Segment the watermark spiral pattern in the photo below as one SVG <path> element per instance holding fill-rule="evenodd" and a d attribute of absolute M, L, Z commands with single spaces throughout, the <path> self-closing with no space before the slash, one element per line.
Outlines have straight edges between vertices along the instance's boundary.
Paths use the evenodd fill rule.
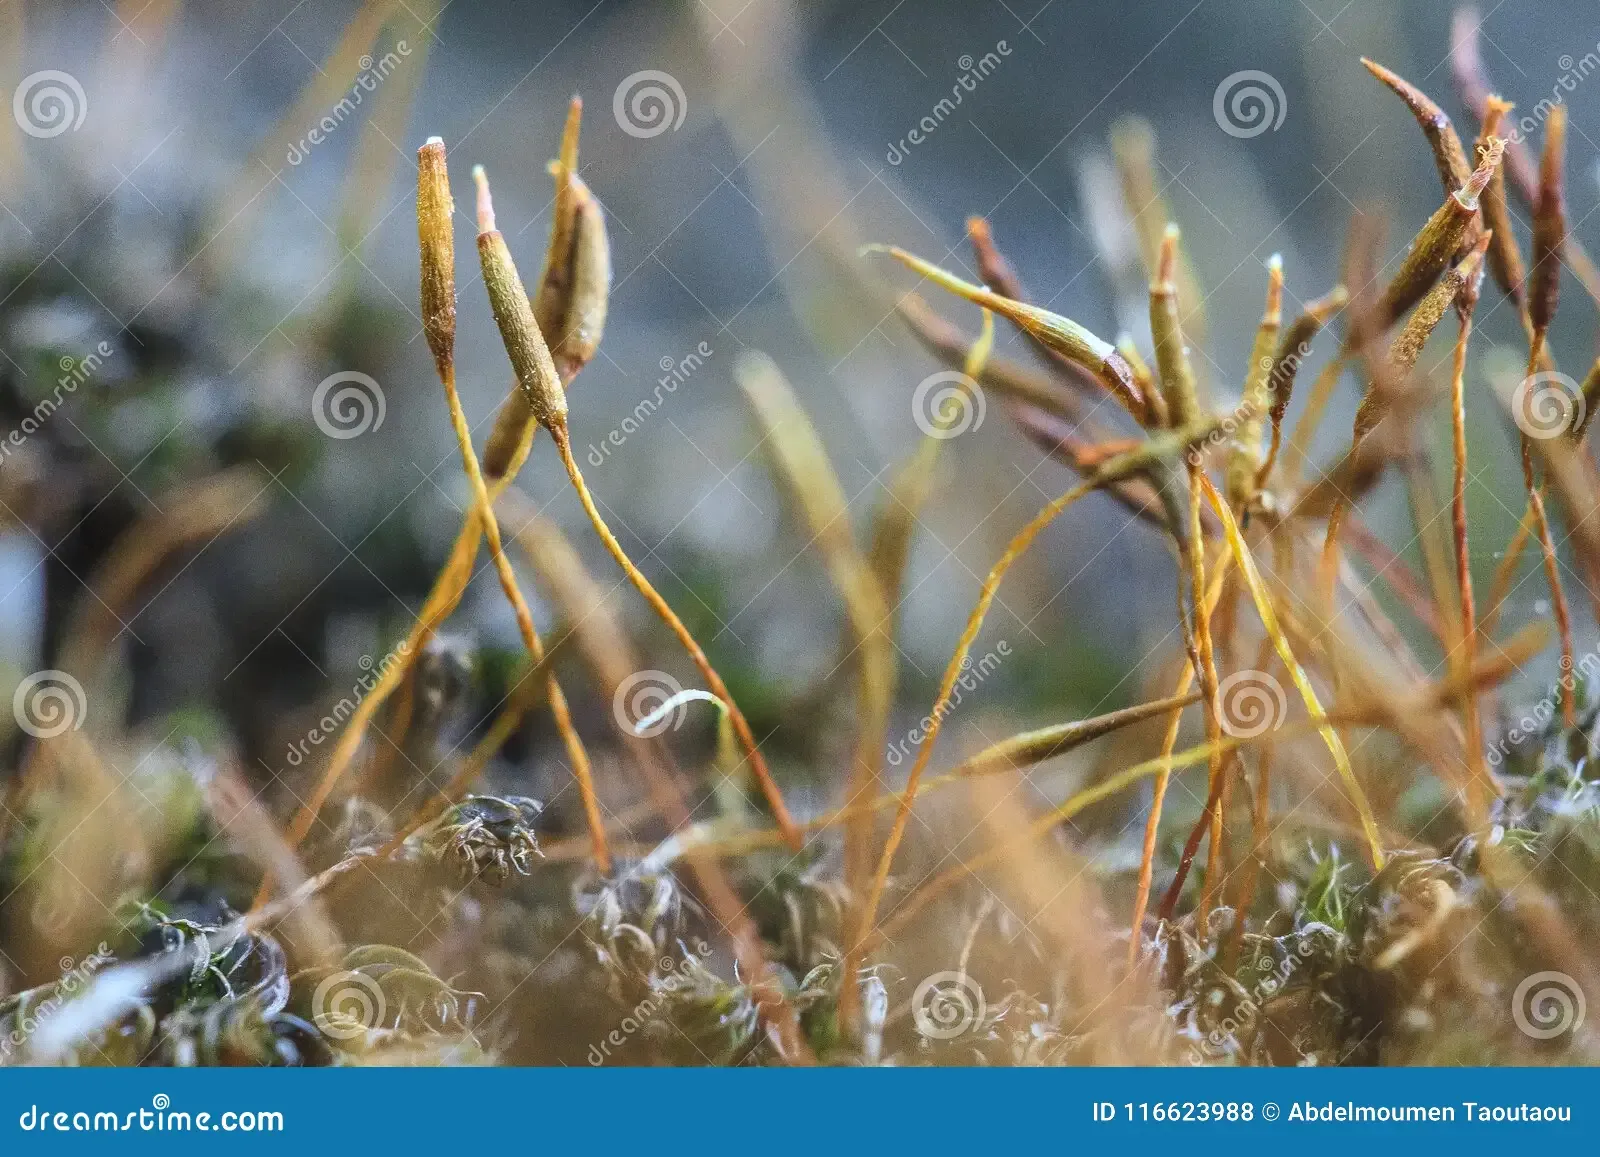
<path fill-rule="evenodd" d="M 676 131 L 683 123 L 687 110 L 686 95 L 680 82 L 671 74 L 658 70 L 642 70 L 629 75 L 618 85 L 613 98 L 613 113 L 618 124 L 628 135 L 642 139 L 652 138 L 668 131 Z"/>
<path fill-rule="evenodd" d="M 1281 725 L 1287 713 L 1287 697 L 1281 684 L 1269 674 L 1254 670 L 1244 670 L 1229 675 L 1220 682 L 1217 689 L 1219 723 L 1222 730 L 1231 737 L 1244 740 L 1255 738 Z"/>
<path fill-rule="evenodd" d="M 1532 375 L 1521 382 L 1513 392 L 1511 403 L 1512 416 L 1519 429 L 1528 437 L 1539 440 L 1551 439 L 1581 428 L 1586 412 L 1586 401 L 1579 385 L 1567 375 L 1552 371 L 1544 371 Z"/>
<path fill-rule="evenodd" d="M 88 98 L 80 82 L 69 73 L 58 70 L 42 70 L 26 76 L 14 91 L 13 112 L 16 123 L 27 135 L 43 139 L 52 138 L 81 127 L 87 115 Z"/>
<path fill-rule="evenodd" d="M 914 392 L 912 400 L 913 417 L 919 429 L 927 436 L 943 440 L 952 439 L 982 426 L 986 413 L 986 402 L 982 389 L 968 376 L 958 371 L 948 370 L 934 373 L 921 381 Z"/>
<path fill-rule="evenodd" d="M 682 694 L 683 686 L 668 673 L 657 670 L 646 670 L 632 674 L 618 684 L 613 700 L 614 715 L 619 726 L 626 731 L 645 737 L 655 736 L 681 727 L 687 712 L 687 702 L 679 702 L 671 711 L 660 713 L 662 706 Z"/>
<path fill-rule="evenodd" d="M 1271 74 L 1258 70 L 1242 70 L 1226 76 L 1214 92 L 1213 111 L 1216 122 L 1230 136 L 1246 140 L 1277 129 L 1282 125 L 1287 112 L 1287 99 L 1281 84 Z"/>
<path fill-rule="evenodd" d="M 68 672 L 50 669 L 33 673 L 20 682 L 13 696 L 14 716 L 19 727 L 28 734 L 39 739 L 50 739 L 81 728 L 87 713 L 86 693 L 80 682 Z"/>
<path fill-rule="evenodd" d="M 1542 971 L 1526 977 L 1516 988 L 1511 1001 L 1512 1016 L 1519 1030 L 1532 1039 L 1547 1040 L 1568 1033 L 1574 1033 L 1582 1026 L 1586 1013 L 1586 1002 L 1583 990 L 1571 976 L 1557 971 Z"/>
<path fill-rule="evenodd" d="M 327 377 L 317 386 L 312 398 L 313 418 L 319 429 L 328 437 L 338 440 L 352 439 L 380 428 L 386 415 L 385 395 L 379 383 L 369 375 L 356 371 L 341 371 Z"/>
<path fill-rule="evenodd" d="M 940 1040 L 954 1039 L 983 1024 L 987 1011 L 984 995 L 976 981 L 963 971 L 942 971 L 926 977 L 916 988 L 911 1002 L 914 1023 L 918 1032 L 926 1038 Z"/>
<path fill-rule="evenodd" d="M 312 999 L 313 1021 L 324 1034 L 336 1040 L 351 1040 L 359 1038 L 383 1023 L 387 1009 L 384 993 L 376 981 L 360 972 L 341 970 L 328 975 L 315 988 Z"/>

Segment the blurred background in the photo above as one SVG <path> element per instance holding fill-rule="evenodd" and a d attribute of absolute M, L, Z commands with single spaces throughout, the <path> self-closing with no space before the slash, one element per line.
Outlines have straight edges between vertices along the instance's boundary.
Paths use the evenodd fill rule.
<path fill-rule="evenodd" d="M 468 493 L 417 317 L 414 150 L 435 133 L 451 148 L 461 262 L 460 383 L 480 444 L 510 378 L 472 262 L 469 165 L 487 167 L 504 233 L 531 279 L 550 223 L 552 158 L 569 96 L 585 98 L 581 173 L 607 210 L 615 266 L 610 316 L 600 354 L 572 388 L 572 431 L 591 486 L 633 557 L 685 616 L 779 751 L 804 766 L 837 738 L 783 722 L 839 681 L 840 608 L 807 534 L 774 481 L 733 371 L 754 350 L 776 359 L 826 443 L 861 530 L 919 436 L 913 391 L 937 367 L 890 312 L 904 272 L 857 249 L 870 240 L 900 244 L 976 281 L 963 220 L 981 214 L 1037 301 L 1110 337 L 1125 329 L 1147 346 L 1134 237 L 1107 204 L 1112 124 L 1135 113 L 1154 126 L 1159 180 L 1208 297 L 1203 369 L 1219 402 L 1237 392 L 1261 306 L 1266 258 L 1283 253 L 1291 304 L 1320 296 L 1336 281 L 1342 237 L 1357 206 L 1385 213 L 1395 254 L 1439 203 L 1439 185 L 1416 123 L 1361 67 L 1363 54 L 1399 70 L 1473 130 L 1449 78 L 1452 5 L 1432 0 L 1206 0 L 1117 5 L 1061 0 L 836 3 L 417 0 L 6 2 L 0 12 L 3 78 L 14 112 L 0 127 L 0 368 L 6 430 L 16 429 L 67 373 L 83 376 L 39 429 L 0 457 L 0 645 L 9 687 L 50 666 L 73 616 L 89 616 L 127 664 L 90 695 L 92 716 L 240 745 L 244 766 L 296 796 L 312 772 L 287 766 L 284 747 L 408 627 L 460 523 Z M 1006 641 L 1012 657 L 953 726 L 955 749 L 1028 723 L 1134 703 L 1173 641 L 1169 547 L 1103 497 L 1069 512 L 1010 579 L 978 650 Z M 951 445 L 913 543 L 900 639 L 904 725 L 920 716 L 985 569 L 1013 530 L 1072 479 L 994 410 Z M 1580 0 L 1503 0 L 1478 16 L 1486 68 L 1525 112 L 1558 91 L 1573 109 L 1571 217 L 1580 236 L 1594 235 L 1596 145 L 1585 133 L 1600 98 L 1582 60 L 1600 49 L 1600 9 Z M 1513 317 L 1488 310 L 1470 368 L 1474 527 L 1483 583 L 1521 508 L 1511 436 L 1488 392 L 1496 340 L 1521 341 Z M 116 536 L 139 522 L 174 533 L 185 485 L 231 467 L 243 469 L 216 524 L 115 606 L 93 577 Z M 480 574 L 452 626 L 486 655 L 519 651 L 513 619 L 491 575 Z M 583 515 L 543 444 L 521 484 L 548 517 L 576 529 Z M 692 683 L 692 671 L 636 600 L 615 593 L 650 662 Z M 1243 72 L 1267 98 L 1269 124 L 1223 124 L 1223 87 Z M 1595 340 L 1582 310 L 1567 310 L 1554 340 L 1565 362 L 1587 363 Z M 1324 456 L 1346 439 L 1357 391 L 1347 380 L 1325 429 Z M 1367 509 L 1379 528 L 1405 519 L 1403 495 L 1386 485 Z M 1528 583 L 1507 604 L 1508 625 L 1547 613 Z M 581 729 L 604 729 L 608 702 L 576 696 Z M 978 311 L 926 293 L 945 316 L 972 334 Z M 581 534 L 578 547 L 594 574 L 616 577 L 597 542 Z M 367 391 L 352 411 L 333 413 L 339 383 Z M 1424 418 L 1432 438 L 1449 432 L 1442 410 Z M 998 348 L 1023 360 L 1029 351 L 1002 331 Z"/>

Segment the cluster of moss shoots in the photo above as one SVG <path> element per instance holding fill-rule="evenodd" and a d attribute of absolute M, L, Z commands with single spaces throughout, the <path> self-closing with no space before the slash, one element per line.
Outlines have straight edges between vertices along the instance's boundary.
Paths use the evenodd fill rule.
<path fill-rule="evenodd" d="M 1600 929 L 1600 796 L 1591 774 L 1598 709 L 1584 704 L 1552 525 L 1565 518 L 1590 595 L 1600 589 L 1599 493 L 1579 422 L 1553 438 L 1518 437 L 1527 510 L 1483 600 L 1468 570 L 1466 368 L 1474 318 L 1488 290 L 1513 307 L 1527 334 L 1527 374 L 1557 370 L 1547 341 L 1564 269 L 1600 302 L 1600 277 L 1567 226 L 1563 192 L 1566 109 L 1551 110 L 1539 157 L 1503 134 L 1507 112 L 1461 34 L 1455 68 L 1480 130 L 1469 145 L 1431 98 L 1379 64 L 1368 67 L 1413 113 L 1435 158 L 1444 196 L 1397 263 L 1385 264 L 1371 217 L 1351 228 L 1340 285 L 1287 312 L 1290 278 L 1279 257 L 1267 262 L 1263 313 L 1236 407 L 1217 408 L 1193 356 L 1206 331 L 1201 292 L 1158 192 L 1147 131 L 1119 128 L 1114 149 L 1150 283 L 1150 356 L 1031 303 L 982 220 L 968 226 L 982 286 L 897 248 L 870 248 L 983 311 L 981 331 L 970 338 L 907 292 L 895 304 L 916 338 L 1081 479 L 1018 530 L 990 569 L 942 677 L 908 775 L 892 787 L 882 766 L 898 679 L 893 635 L 910 540 L 949 443 L 934 429 L 896 474 L 865 548 L 856 541 L 833 467 L 776 365 L 748 357 L 738 377 L 785 486 L 841 598 L 856 677 L 856 735 L 838 809 L 803 821 L 792 815 L 749 723 L 700 644 L 611 533 L 571 451 L 568 390 L 601 342 L 611 281 L 605 217 L 577 168 L 581 104 L 573 102 L 562 139 L 545 267 L 530 296 L 496 222 L 487 177 L 475 169 L 478 258 L 486 296 L 516 378 L 480 457 L 456 390 L 454 209 L 443 141 L 430 139 L 417 154 L 421 316 L 474 502 L 403 649 L 356 709 L 286 832 L 263 839 L 253 903 L 222 887 L 244 913 L 204 925 L 156 895 L 127 901 L 117 969 L 145 970 L 132 1008 L 112 1002 L 91 982 L 70 998 L 88 1010 L 76 1035 L 34 1059 L 124 1063 L 459 1063 L 553 1057 L 512 1014 L 518 991 L 595 1029 L 604 1059 L 666 1063 L 1489 1062 L 1592 1055 L 1582 1026 L 1556 1042 L 1519 1035 L 1506 1001 L 1522 975 L 1557 968 L 1600 996 L 1587 941 Z M 1012 735 L 934 776 L 931 760 L 969 656 L 1006 575 L 1064 509 L 1103 491 L 1172 546 L 1180 643 L 1169 692 L 1130 708 Z M 643 854 L 619 856 L 587 753 L 509 557 L 508 544 L 525 547 L 604 688 L 635 670 L 574 551 L 552 528 L 503 536 L 501 517 L 536 523 L 512 484 L 544 429 L 595 534 L 633 587 L 681 645 L 719 709 L 714 775 L 759 789 L 763 812 L 719 793 L 720 816 L 696 822 L 677 774 L 636 731 L 618 737 L 669 837 Z M 376 720 L 403 737 L 414 712 L 416 668 L 461 600 L 484 542 L 528 655 L 508 705 L 444 787 L 410 816 L 389 815 L 348 791 Z M 899 879 L 915 805 L 930 793 L 1022 770 L 1148 720 L 1165 725 L 1159 755 L 1109 772 L 975 853 Z M 500 951 L 475 992 L 383 938 L 383 919 L 352 913 L 337 931 L 325 911 L 364 882 L 392 895 L 501 893 Z M 992 871 L 1035 881 L 1047 903 L 1073 886 L 1049 878 L 1074 862 L 1054 836 L 1074 818 L 1143 784 L 1149 788 L 1138 853 L 1096 873 L 1104 899 L 1075 903 L 1063 931 L 1018 918 L 984 883 Z M 1484 737 L 1498 684 L 1550 643 L 1538 626 L 1497 637 L 1499 617 L 1529 546 L 1541 552 L 1565 679 L 1537 733 L 1490 766 Z M 581 799 L 587 839 L 541 849 L 537 803 L 472 793 L 497 750 L 537 707 L 547 707 Z M 1452 316 L 1450 519 L 1435 523 L 1411 425 L 1430 392 L 1418 364 L 1430 336 Z M 1419 515 L 1423 574 L 1368 532 L 1356 507 L 1393 465 L 1403 473 Z M 956 1035 L 920 1031 L 906 999 L 918 976 L 941 968 L 980 982 L 987 998 Z M 1249 734 L 1229 724 L 1228 676 L 1247 671 L 1293 690 L 1304 709 Z M 1365 382 L 1347 449 L 1319 473 L 1307 450 L 1345 373 Z M 1432 678 L 1345 554 L 1352 551 L 1444 656 Z M 0 1003 L 0 1038 L 62 1006 L 62 980 Z M 1335 324 L 1343 333 L 1293 427 L 1285 419 L 1312 341 Z M 8 854 L 13 879 L 25 875 L 49 792 L 30 793 Z M 1043 369 L 994 355 L 995 316 L 1018 328 Z M 1274 763 L 1291 789 L 1319 792 L 1318 819 L 1275 804 Z M 1198 810 L 1169 805 L 1169 787 L 1189 768 L 1205 777 Z M 1194 709 L 1205 738 L 1180 751 L 1181 720 Z M 1527 258 L 1512 223 L 1518 202 L 1533 218 Z M 1600 403 L 1600 362 L 1581 385 L 1589 413 Z M 1355 757 L 1376 736 L 1382 782 Z M 1086 414 L 1113 405 L 1119 429 Z M 539 967 L 564 951 L 571 968 Z"/>

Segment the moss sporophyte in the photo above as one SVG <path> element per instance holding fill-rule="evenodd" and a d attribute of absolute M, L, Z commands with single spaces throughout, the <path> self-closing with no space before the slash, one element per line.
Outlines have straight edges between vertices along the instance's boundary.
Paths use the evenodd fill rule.
<path fill-rule="evenodd" d="M 1600 589 L 1600 489 L 1586 443 L 1600 361 L 1562 373 L 1563 330 L 1600 292 L 1565 185 L 1582 133 L 1561 100 L 1521 115 L 1493 90 L 1469 19 L 1456 25 L 1451 61 L 1468 120 L 1381 63 L 1363 62 L 1426 170 L 1426 199 L 1391 255 L 1374 214 L 1354 216 L 1337 276 L 1313 275 L 1253 236 L 1244 266 L 1214 269 L 1203 217 L 1186 222 L 1150 125 L 1122 118 L 1081 182 L 1093 246 L 1117 289 L 1115 334 L 1032 299 L 1050 255 L 1009 260 L 1005 208 L 963 222 L 971 274 L 897 246 L 826 243 L 841 299 L 870 301 L 905 442 L 860 474 L 830 444 L 814 381 L 738 336 L 681 337 L 619 405 L 575 389 L 614 327 L 609 165 L 580 165 L 581 100 L 550 120 L 549 215 L 538 278 L 523 281 L 524 242 L 499 220 L 484 166 L 459 206 L 442 138 L 416 150 L 417 326 L 441 393 L 420 413 L 450 427 L 465 495 L 441 554 L 383 615 L 346 616 L 324 655 L 292 613 L 280 634 L 327 678 L 255 735 L 221 715 L 152 715 L 172 694 L 164 651 L 117 644 L 166 581 L 213 582 L 188 561 L 253 513 L 274 480 L 249 465 L 203 468 L 115 534 L 48 633 L 51 662 L 18 685 L 18 763 L 0 820 L 0 933 L 18 980 L 0 1004 L 0 1063 L 293 1064 L 537 1062 L 603 1064 L 1533 1063 L 1599 1060 L 1580 1011 L 1600 982 L 1589 946 L 1600 933 L 1600 711 L 1571 591 Z M 727 389 L 748 419 L 727 429 L 752 469 L 769 474 L 782 567 L 770 583 L 825 661 L 773 677 L 766 647 L 711 628 L 738 617 L 709 554 L 629 551 L 613 530 L 650 421 Z M 72 440 L 130 368 L 105 344 L 20 362 L 2 479 L 49 516 L 33 478 L 73 478 Z M 391 18 L 366 6 L 313 91 L 345 92 Z M 1014 56 L 1003 43 L 962 69 L 956 96 L 894 149 L 901 161 Z M 485 412 L 458 343 L 494 332 L 506 357 Z M 377 134 L 403 133 L 412 62 L 387 70 Z M 1499 453 L 1522 517 L 1473 521 Z M 1145 660 L 1082 655 L 1114 612 Z M 781 228 L 817 209 L 762 178 L 753 185 Z M 1523 704 L 1507 684 L 1542 662 L 1558 671 L 1550 693 Z M 1543 1107 L 1461 1102 L 1471 1120 L 1542 1119 Z M 176 462 L 236 462 L 261 441 L 223 441 Z M 972 604 L 960 626 L 927 612 L 952 590 Z M 472 226 L 478 268 L 462 282 L 456 227 Z M 1305 1119 L 1340 1119 L 1348 1105 L 1296 1103 Z M 993 502 L 980 466 L 1015 472 Z M 455 627 L 501 613 L 504 635 Z M 1508 415 L 1504 444 L 1475 432 Z M 1080 574 L 1115 578 L 1088 599 Z M 1510 353 L 1484 338 L 1509 322 Z"/>

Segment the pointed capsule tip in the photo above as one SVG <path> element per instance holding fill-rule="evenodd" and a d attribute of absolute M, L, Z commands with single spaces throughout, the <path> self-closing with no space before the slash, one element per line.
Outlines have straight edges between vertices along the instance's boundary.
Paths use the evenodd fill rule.
<path fill-rule="evenodd" d="M 1406 84 L 1399 76 L 1390 69 L 1369 57 L 1361 57 L 1360 62 L 1378 81 L 1393 90 L 1398 90 Z"/>
<path fill-rule="evenodd" d="M 1398 95 L 1412 107 L 1414 111 L 1423 112 L 1430 116 L 1438 115 L 1441 111 L 1435 102 L 1419 89 L 1394 71 L 1370 58 L 1362 57 L 1361 62 L 1376 79 Z"/>
<path fill-rule="evenodd" d="M 1281 314 L 1284 289 L 1283 262 L 1280 254 L 1274 253 L 1266 264 L 1269 275 L 1263 324 L 1275 326 L 1281 324 Z"/>
<path fill-rule="evenodd" d="M 473 166 L 472 176 L 476 186 L 477 194 L 476 214 L 479 234 L 493 232 L 496 226 L 492 197 L 485 169 L 479 164 Z"/>
<path fill-rule="evenodd" d="M 1180 230 L 1176 224 L 1169 223 L 1164 231 L 1157 258 L 1156 284 L 1170 289 L 1173 285 L 1177 267 L 1177 249 L 1180 237 Z"/>
<path fill-rule="evenodd" d="M 583 106 L 581 98 L 574 95 L 569 106 L 561 137 L 559 163 L 562 168 L 575 175 L 578 165 L 579 139 L 580 135 Z"/>

